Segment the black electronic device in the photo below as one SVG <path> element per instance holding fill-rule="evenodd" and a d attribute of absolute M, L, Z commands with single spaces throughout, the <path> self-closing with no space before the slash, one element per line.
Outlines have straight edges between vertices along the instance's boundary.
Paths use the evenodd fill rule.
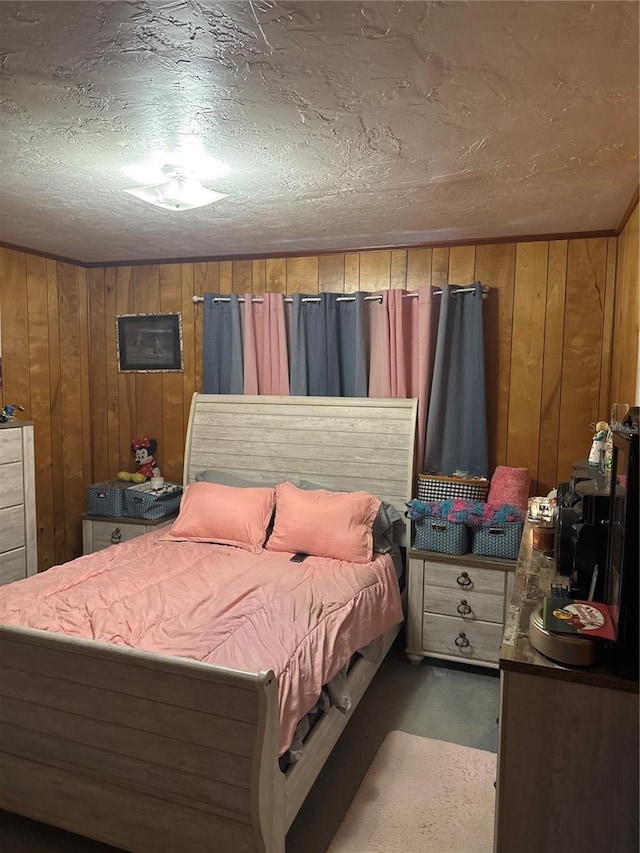
<path fill-rule="evenodd" d="M 297 553 L 293 555 L 290 559 L 291 562 L 300 563 L 304 561 L 309 555 L 305 553 L 301 552 L 297 552 Z"/>
<path fill-rule="evenodd" d="M 610 606 L 616 631 L 616 640 L 613 646 L 614 665 L 619 676 L 637 680 L 639 673 L 639 644 L 640 640 L 639 623 L 639 553 L 638 530 L 639 504 L 639 432 L 631 430 L 613 432 L 613 446 L 608 550 L 605 574 L 605 602 Z"/>
<path fill-rule="evenodd" d="M 603 600 L 605 589 L 605 567 L 607 554 L 608 526 L 610 495 L 600 472 L 595 469 L 582 469 L 579 463 L 575 463 L 571 480 L 567 483 L 561 483 L 558 489 L 558 516 L 554 546 L 557 573 L 570 578 L 572 596 L 584 599 Z"/>

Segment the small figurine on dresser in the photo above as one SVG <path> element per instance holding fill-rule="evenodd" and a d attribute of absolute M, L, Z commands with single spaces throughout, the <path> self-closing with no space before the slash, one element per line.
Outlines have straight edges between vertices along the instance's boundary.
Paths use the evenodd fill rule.
<path fill-rule="evenodd" d="M 591 448 L 588 459 L 588 463 L 589 467 L 594 467 L 601 471 L 604 471 L 604 466 L 607 438 L 609 427 L 608 422 L 600 421 L 595 424 L 595 432 Z"/>

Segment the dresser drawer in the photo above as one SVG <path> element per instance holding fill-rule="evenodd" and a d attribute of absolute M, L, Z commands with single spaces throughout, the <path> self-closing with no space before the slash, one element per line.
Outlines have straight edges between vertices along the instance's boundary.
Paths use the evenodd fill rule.
<path fill-rule="evenodd" d="M 116 518 L 112 520 L 95 520 L 84 515 L 82 524 L 83 532 L 83 554 L 89 554 L 120 543 L 125 542 L 160 528 L 172 525 L 175 520 L 175 515 L 158 520 L 138 520 L 132 521 Z"/>
<path fill-rule="evenodd" d="M 6 464 L 0 464 L 0 509 L 25 503 L 24 501 L 23 466 L 22 462 L 14 462 Z"/>
<path fill-rule="evenodd" d="M 465 659 L 477 660 L 497 663 L 503 632 L 503 624 L 464 620 L 459 617 L 452 617 L 425 612 L 423 619 L 423 650 L 426 654 L 433 653 Z"/>
<path fill-rule="evenodd" d="M 25 545 L 25 532 L 24 507 L 21 505 L 7 508 L 0 509 L 0 552 L 9 551 Z"/>
<path fill-rule="evenodd" d="M 26 577 L 26 549 L 23 547 L 10 551 L 0 553 L 0 584 L 5 584 L 13 581 L 22 579 Z"/>
<path fill-rule="evenodd" d="M 136 524 L 120 524 L 116 521 L 112 522 L 91 521 L 94 546 L 94 551 L 108 546 L 117 542 L 123 542 L 131 540 L 141 535 L 145 532 L 145 526 Z"/>
<path fill-rule="evenodd" d="M 16 428 L 0 430 L 0 458 L 3 463 L 21 462 L 23 457 L 22 454 L 22 429 Z"/>
<path fill-rule="evenodd" d="M 502 596 L 458 589 L 456 590 L 439 587 L 424 586 L 424 610 L 432 613 L 459 618 L 461 622 L 478 621 L 502 623 L 503 619 L 503 600 Z"/>
<path fill-rule="evenodd" d="M 505 588 L 505 571 L 479 568 L 472 566 L 458 565 L 442 562 L 425 561 L 424 568 L 424 580 L 425 588 L 435 586 L 469 593 L 474 592 L 491 595 L 504 596 Z"/>

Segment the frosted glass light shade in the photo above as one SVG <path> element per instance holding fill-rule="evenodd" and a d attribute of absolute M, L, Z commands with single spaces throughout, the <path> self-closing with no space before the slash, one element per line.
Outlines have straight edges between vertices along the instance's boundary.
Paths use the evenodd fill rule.
<path fill-rule="evenodd" d="M 125 189 L 126 192 L 149 203 L 162 208 L 177 211 L 187 210 L 205 206 L 226 197 L 226 195 L 203 187 L 194 177 L 183 175 L 173 175 L 170 180 L 154 185 Z"/>

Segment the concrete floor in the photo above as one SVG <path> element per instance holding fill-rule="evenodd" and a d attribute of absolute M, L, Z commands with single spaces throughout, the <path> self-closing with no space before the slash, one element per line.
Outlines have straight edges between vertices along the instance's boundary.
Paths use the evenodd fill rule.
<path fill-rule="evenodd" d="M 409 664 L 404 656 L 404 638 L 402 632 L 382 665 L 306 800 L 287 837 L 287 853 L 325 853 L 382 741 L 389 731 L 398 730 L 496 752 L 497 748 L 497 720 L 499 701 L 499 681 L 495 671 L 423 663 L 417 667 Z M 116 849 L 0 810 L 0 849 L 5 853 L 117 853 Z"/>

